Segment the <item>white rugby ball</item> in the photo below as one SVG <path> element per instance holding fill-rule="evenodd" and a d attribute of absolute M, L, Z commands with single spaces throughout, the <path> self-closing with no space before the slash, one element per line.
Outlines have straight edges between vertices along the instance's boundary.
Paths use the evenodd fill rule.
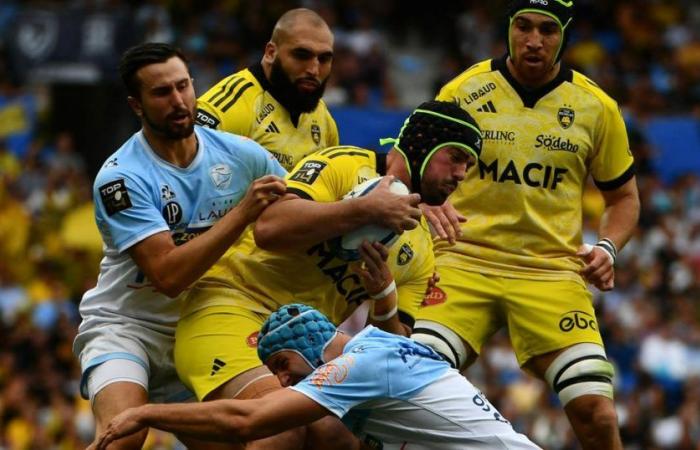
<path fill-rule="evenodd" d="M 360 259 L 359 248 L 363 241 L 376 242 L 381 242 L 384 246 L 389 247 L 398 239 L 398 235 L 390 229 L 382 226 L 372 224 L 368 224 L 344 235 L 332 239 L 330 243 L 333 250 L 338 257 L 345 260 L 352 261 Z M 360 183 L 344 196 L 343 200 L 360 197 L 368 194 L 380 183 L 383 177 L 377 177 Z M 400 195 L 408 195 L 410 192 L 406 185 L 399 180 L 395 178 L 390 185 L 390 192 Z"/>

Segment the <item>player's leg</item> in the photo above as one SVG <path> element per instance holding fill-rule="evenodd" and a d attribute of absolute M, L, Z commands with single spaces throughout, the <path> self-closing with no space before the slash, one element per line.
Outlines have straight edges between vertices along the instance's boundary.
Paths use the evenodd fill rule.
<path fill-rule="evenodd" d="M 114 417 L 128 408 L 139 406 L 148 402 L 147 385 L 147 373 L 141 365 L 130 360 L 120 359 L 111 359 L 94 368 L 88 376 L 87 387 L 96 424 L 96 435 L 100 434 Z M 148 429 L 116 441 L 111 445 L 110 449 L 120 450 L 133 449 L 141 449 L 147 435 Z"/>
<path fill-rule="evenodd" d="M 257 334 L 264 321 L 265 315 L 252 312 L 246 308 L 237 306 L 217 306 L 198 311 L 181 318 L 176 331 L 175 360 L 177 371 L 182 381 L 194 391 L 198 399 L 205 401 L 226 398 L 246 399 L 259 398 L 282 387 L 279 382 L 259 360 L 257 354 Z M 303 449 L 306 438 L 306 427 L 301 427 L 272 437 L 248 443 L 244 448 L 258 450 L 282 450 Z M 334 429 L 332 434 L 320 439 L 332 439 L 334 449 L 338 430 Z"/>
<path fill-rule="evenodd" d="M 527 371 L 546 381 L 552 390 L 558 395 L 578 439 L 584 449 L 622 449 L 613 399 L 613 367 L 607 360 L 592 303 L 592 296 L 584 284 L 574 281 L 548 281 L 512 280 L 507 283 L 509 287 L 506 295 L 508 324 L 511 338 L 519 363 Z"/>
<path fill-rule="evenodd" d="M 604 349 L 596 344 L 579 344 L 566 349 L 534 357 L 526 365 L 527 369 L 541 378 L 546 379 L 554 391 L 558 394 L 568 418 L 576 435 L 584 450 L 601 449 L 621 450 L 622 446 L 613 398 L 612 379 L 613 373 L 612 366 L 606 361 Z"/>
<path fill-rule="evenodd" d="M 438 267 L 440 281 L 430 289 L 416 315 L 412 338 L 431 347 L 445 358 L 454 367 L 463 371 L 476 360 L 484 342 L 504 324 L 498 303 L 502 288 L 499 280 L 476 273 L 464 271 L 454 267 Z"/>

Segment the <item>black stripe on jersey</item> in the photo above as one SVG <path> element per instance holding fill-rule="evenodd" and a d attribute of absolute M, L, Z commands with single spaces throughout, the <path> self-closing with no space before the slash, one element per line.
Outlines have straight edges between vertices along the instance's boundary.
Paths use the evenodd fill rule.
<path fill-rule="evenodd" d="M 452 361 L 459 361 L 459 355 L 453 346 L 439 333 L 431 329 L 425 328 L 414 328 L 411 334 L 426 334 L 434 337 L 440 340 L 445 343 L 452 353 Z M 449 355 L 442 355 L 445 360 L 452 366 L 452 363 L 450 363 Z"/>
<path fill-rule="evenodd" d="M 410 327 L 412 329 L 415 323 L 415 319 L 408 313 L 404 311 L 400 310 L 398 311 L 399 321 L 402 323 Z"/>
<path fill-rule="evenodd" d="M 504 55 L 501 59 L 492 59 L 491 66 L 492 70 L 498 70 L 505 79 L 518 94 L 526 108 L 534 108 L 536 104 L 539 100 L 565 82 L 572 82 L 573 78 L 573 73 L 571 69 L 567 67 L 562 63 L 558 74 L 550 81 L 544 85 L 529 91 L 515 79 L 507 67 L 506 59 L 508 55 Z"/>
<path fill-rule="evenodd" d="M 359 151 L 340 151 L 338 152 L 329 154 L 326 156 L 330 159 L 345 155 L 356 156 L 361 156 L 369 159 L 369 155 L 367 153 Z"/>
<path fill-rule="evenodd" d="M 286 189 L 286 193 L 291 194 L 297 195 L 301 198 L 308 200 L 313 200 L 313 198 L 306 192 L 302 190 L 295 188 L 291 187 Z"/>
<path fill-rule="evenodd" d="M 237 86 L 244 82 L 246 80 L 243 78 L 237 78 L 235 82 L 229 86 L 224 96 L 220 97 L 214 104 L 213 102 L 213 106 L 218 107 L 226 100 L 232 95 Z"/>
<path fill-rule="evenodd" d="M 609 181 L 603 182 L 595 180 L 594 181 L 599 190 L 604 191 L 608 191 L 616 189 L 622 186 L 634 176 L 636 171 L 634 163 L 632 163 L 628 169 L 621 175 L 616 179 Z"/>
<path fill-rule="evenodd" d="M 339 146 L 335 146 L 329 147 L 317 153 L 324 156 L 329 154 L 335 151 L 353 149 L 358 149 L 358 147 L 347 145 L 337 145 Z"/>
<path fill-rule="evenodd" d="M 240 89 L 232 99 L 224 106 L 221 109 L 222 112 L 226 112 L 242 95 L 246 90 L 253 86 L 253 82 L 248 82 L 240 88 Z"/>
<path fill-rule="evenodd" d="M 237 82 L 241 82 L 239 81 L 243 79 L 235 76 L 231 76 L 229 80 L 225 83 L 222 86 L 219 91 L 213 94 L 206 102 L 210 103 L 214 102 L 218 98 L 224 95 L 231 85 L 232 83 Z"/>

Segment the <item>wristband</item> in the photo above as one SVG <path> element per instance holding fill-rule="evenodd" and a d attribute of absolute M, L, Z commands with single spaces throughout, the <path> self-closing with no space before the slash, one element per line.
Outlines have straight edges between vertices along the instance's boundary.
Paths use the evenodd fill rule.
<path fill-rule="evenodd" d="M 370 310 L 370 317 L 372 320 L 382 322 L 388 320 L 398 313 L 398 305 L 395 305 L 388 313 L 374 316 L 373 309 Z"/>
<path fill-rule="evenodd" d="M 396 285 L 395 280 L 392 280 L 391 283 L 380 292 L 375 294 L 370 295 L 371 298 L 376 300 L 380 300 L 386 297 L 393 291 L 396 289 Z"/>
<path fill-rule="evenodd" d="M 610 262 L 614 267 L 616 259 L 617 250 L 615 245 L 610 239 L 604 238 L 594 245 L 602 249 L 606 252 Z"/>

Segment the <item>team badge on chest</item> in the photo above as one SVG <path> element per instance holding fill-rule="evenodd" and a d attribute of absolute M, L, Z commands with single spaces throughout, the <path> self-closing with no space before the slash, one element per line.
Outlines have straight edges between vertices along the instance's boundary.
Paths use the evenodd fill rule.
<path fill-rule="evenodd" d="M 562 128 L 566 129 L 570 128 L 574 121 L 575 117 L 575 112 L 571 109 L 567 107 L 563 107 L 559 109 L 557 116 L 558 121 Z"/>
<path fill-rule="evenodd" d="M 316 145 L 319 145 L 321 140 L 321 132 L 320 127 L 316 124 L 312 124 L 311 127 L 311 134 L 312 138 Z"/>
<path fill-rule="evenodd" d="M 227 188 L 230 184 L 232 177 L 232 172 L 229 166 L 225 164 L 216 164 L 210 168 L 210 177 L 216 188 L 222 190 Z"/>

